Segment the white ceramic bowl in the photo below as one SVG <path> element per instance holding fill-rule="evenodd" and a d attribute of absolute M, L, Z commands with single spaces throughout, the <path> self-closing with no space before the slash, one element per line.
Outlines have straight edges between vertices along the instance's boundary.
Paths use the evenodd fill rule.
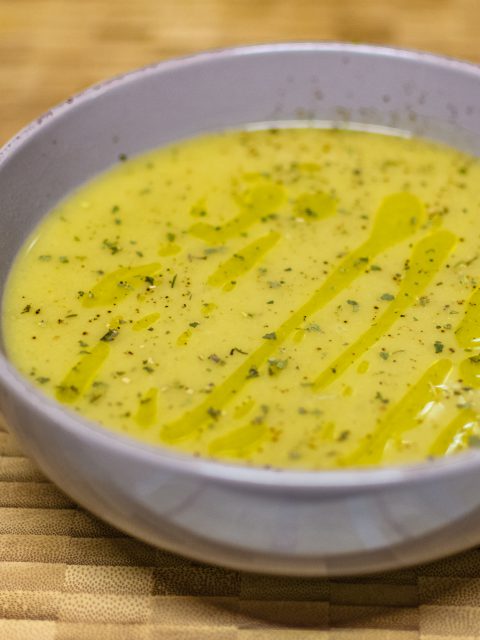
<path fill-rule="evenodd" d="M 276 471 L 243 467 L 190 457 L 173 451 L 148 446 L 100 428 L 43 396 L 1 355 L 0 360 L 0 402 L 10 426 L 46 474 L 79 503 L 121 529 L 158 546 L 203 560 L 242 569 L 300 575 L 340 575 L 387 569 L 436 558 L 480 543 L 480 452 L 472 451 L 447 459 L 408 467 L 324 472 Z M 26 128 L 0 151 L 0 283 L 2 288 L 14 256 L 35 224 L 68 192 L 117 161 L 120 153 L 134 154 L 193 134 L 258 122 L 313 118 L 340 124 L 358 123 L 398 128 L 438 139 L 480 156 L 480 70 L 473 65 L 426 54 L 368 46 L 308 43 L 258 46 L 207 53 L 155 65 L 103 83 L 60 105 Z"/>

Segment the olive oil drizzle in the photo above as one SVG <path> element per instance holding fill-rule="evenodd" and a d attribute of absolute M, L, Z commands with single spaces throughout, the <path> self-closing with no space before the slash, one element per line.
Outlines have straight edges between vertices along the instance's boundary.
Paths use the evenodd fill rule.
<path fill-rule="evenodd" d="M 478 422 L 478 418 L 474 411 L 470 409 L 462 409 L 443 429 L 432 444 L 429 450 L 429 455 L 436 457 L 445 455 L 450 452 L 451 448 L 455 445 L 455 442 L 462 433 L 468 434 L 468 431 Z"/>
<path fill-rule="evenodd" d="M 153 387 L 146 392 L 140 400 L 135 416 L 135 420 L 138 425 L 142 427 L 149 427 L 156 421 L 157 413 L 157 404 L 158 392 L 157 388 Z"/>
<path fill-rule="evenodd" d="M 82 303 L 84 307 L 91 307 L 106 306 L 121 301 L 131 294 L 136 288 L 145 282 L 145 278 L 152 276 L 160 270 L 161 266 L 158 262 L 134 267 L 123 267 L 105 275 L 95 284 L 89 292 L 82 297 Z"/>
<path fill-rule="evenodd" d="M 469 433 L 474 426 L 478 425 L 478 414 L 469 407 L 459 409 L 458 413 L 443 429 L 431 446 L 429 452 L 430 456 L 441 456 L 450 453 L 453 448 L 458 448 L 462 444 L 466 447 Z M 480 314 L 480 288 L 473 292 L 468 301 L 465 313 L 456 330 L 455 334 L 458 344 L 466 350 L 478 350 L 480 346 L 479 318 Z M 472 388 L 480 388 L 480 355 L 475 355 L 462 360 L 458 367 L 462 384 Z"/>
<path fill-rule="evenodd" d="M 480 356 L 472 356 L 462 361 L 459 366 L 460 376 L 461 374 L 461 380 L 463 384 L 473 388 L 480 388 Z"/>
<path fill-rule="evenodd" d="M 412 194 L 401 192 L 386 197 L 381 203 L 376 215 L 370 235 L 365 242 L 344 258 L 331 274 L 303 305 L 289 316 L 272 335 L 274 339 L 264 341 L 235 371 L 213 390 L 203 402 L 177 419 L 161 426 L 160 435 L 165 442 L 172 443 L 191 437 L 196 431 L 209 417 L 208 411 L 213 407 L 218 412 L 249 382 L 249 371 L 260 367 L 292 333 L 305 318 L 320 310 L 366 271 L 373 258 L 390 247 L 402 242 L 412 235 L 424 221 L 425 213 L 423 205 L 419 199 Z"/>
<path fill-rule="evenodd" d="M 468 300 L 466 310 L 462 320 L 455 332 L 456 337 L 459 345 L 464 348 L 480 348 L 480 324 L 479 320 L 480 314 L 480 289 L 476 289 Z"/>
<path fill-rule="evenodd" d="M 154 312 L 143 317 L 134 323 L 133 322 L 132 329 L 135 331 L 140 331 L 149 327 L 156 323 L 160 317 L 160 313 Z"/>
<path fill-rule="evenodd" d="M 189 230 L 190 234 L 201 239 L 210 244 L 222 244 L 227 240 L 239 235 L 263 217 L 275 213 L 285 199 L 285 190 L 281 185 L 266 183 L 253 188 L 243 195 L 236 198 L 241 212 L 222 226 L 215 226 L 207 223 L 199 222 L 191 226 Z"/>
<path fill-rule="evenodd" d="M 278 232 L 272 232 L 257 239 L 245 246 L 234 254 L 224 262 L 220 264 L 207 280 L 207 284 L 216 287 L 224 287 L 230 283 L 235 279 L 245 274 L 252 269 L 255 265 L 268 251 L 274 247 L 281 237 Z"/>
<path fill-rule="evenodd" d="M 87 390 L 94 379 L 96 374 L 99 370 L 107 358 L 110 352 L 110 345 L 104 341 L 100 341 L 92 350 L 81 358 L 70 370 L 57 388 L 56 393 L 56 398 L 60 401 L 68 404 L 74 402 L 83 392 Z"/>
<path fill-rule="evenodd" d="M 212 456 L 225 455 L 230 455 L 236 457 L 242 457 L 249 454 L 248 453 L 254 448 L 260 445 L 267 437 L 269 432 L 268 427 L 264 424 L 249 423 L 247 425 L 240 427 L 214 439 L 209 446 L 209 452 Z"/>
<path fill-rule="evenodd" d="M 339 466 L 350 466 L 375 464 L 381 461 L 386 443 L 391 438 L 397 438 L 407 431 L 416 427 L 421 421 L 425 419 L 439 401 L 439 387 L 445 380 L 452 368 L 452 363 L 447 359 L 442 359 L 431 365 L 420 378 L 388 412 L 372 434 L 364 438 L 352 453 L 339 459 Z"/>
<path fill-rule="evenodd" d="M 373 326 L 366 331 L 351 345 L 315 378 L 312 389 L 318 391 L 326 388 L 337 379 L 385 334 L 394 323 L 416 300 L 431 282 L 440 269 L 444 261 L 452 249 L 456 241 L 456 237 L 450 231 L 438 231 L 419 241 L 413 249 L 409 264 L 409 268 L 398 290 L 396 297 L 392 300 Z"/>
<path fill-rule="evenodd" d="M 399 421 L 404 420 L 404 430 L 408 430 L 408 419 L 415 426 L 414 408 L 417 415 L 432 402 L 431 396 L 435 385 L 441 382 L 436 373 L 445 368 L 445 378 L 450 369 L 444 359 L 429 369 L 421 379 L 387 415 L 380 428 L 353 453 L 342 459 L 341 464 L 347 466 L 354 464 L 373 464 L 381 461 L 384 446 L 389 437 L 393 437 L 399 433 L 398 428 Z M 465 441 L 472 427 L 478 424 L 478 416 L 471 408 L 462 408 L 441 431 L 430 447 L 428 454 L 435 457 L 445 455 L 455 446 L 457 440 Z M 455 332 L 459 345 L 467 349 L 480 346 L 479 318 L 480 308 L 480 290 L 476 290 L 470 297 L 465 314 Z M 480 358 L 473 356 L 462 360 L 458 367 L 463 383 L 475 388 L 480 388 Z M 437 249 L 447 241 L 446 236 L 444 242 L 438 242 Z M 424 240 L 433 239 L 437 234 L 433 234 Z M 422 400 L 421 393 L 422 388 L 426 396 Z M 325 386 L 332 381 L 327 379 Z M 413 255 L 411 265 L 414 266 Z M 430 262 L 430 269 L 434 263 Z"/>

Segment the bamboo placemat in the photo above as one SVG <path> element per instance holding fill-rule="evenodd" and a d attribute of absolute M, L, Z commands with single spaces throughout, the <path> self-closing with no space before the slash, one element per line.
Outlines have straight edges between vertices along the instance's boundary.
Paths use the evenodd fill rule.
<path fill-rule="evenodd" d="M 480 550 L 475 550 L 428 565 L 368 577 L 335 579 L 300 579 L 253 575 L 202 564 L 149 546 L 122 534 L 77 506 L 39 472 L 34 463 L 23 455 L 14 438 L 0 427 L 0 639 L 5 640 L 395 640 L 472 640 L 480 637 Z"/>
<path fill-rule="evenodd" d="M 25 457 L 12 436 L 0 425 L 0 640 L 389 640 L 471 640 L 480 638 L 480 550 L 474 550 L 436 563 L 380 575 L 351 579 L 293 579 L 252 575 L 201 564 L 148 546 L 120 533 L 80 508 L 43 477 L 32 461 Z M 480 0 L 234 0 L 0 0 L 0 143 L 53 104 L 96 81 L 155 60 L 207 48 L 243 43 L 289 40 L 341 40 L 375 42 L 430 50 L 479 61 Z"/>

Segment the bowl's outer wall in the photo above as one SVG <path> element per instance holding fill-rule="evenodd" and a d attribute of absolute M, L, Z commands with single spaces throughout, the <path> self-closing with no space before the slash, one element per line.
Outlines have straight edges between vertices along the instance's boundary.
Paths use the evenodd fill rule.
<path fill-rule="evenodd" d="M 335 45 L 285 45 L 248 48 L 203 55 L 150 68 L 98 86 L 46 115 L 0 152 L 0 285 L 2 289 L 15 254 L 43 215 L 74 188 L 118 161 L 119 154 L 131 155 L 202 132 L 261 122 L 274 122 L 303 119 L 393 127 L 440 140 L 480 156 L 480 72 L 472 66 L 423 55 L 375 48 Z M 162 455 L 143 455 L 141 448 L 116 443 L 115 436 L 82 424 L 32 391 L 4 361 L 0 366 L 1 400 L 7 419 L 42 469 L 74 498 L 115 525 L 150 542 L 203 559 L 245 569 L 308 575 L 359 573 L 422 561 L 480 542 L 480 493 L 476 488 L 477 470 L 470 465 L 464 472 L 432 478 L 412 476 L 408 481 L 363 486 L 347 491 L 323 488 L 280 492 L 252 483 L 239 484 L 162 463 Z"/>

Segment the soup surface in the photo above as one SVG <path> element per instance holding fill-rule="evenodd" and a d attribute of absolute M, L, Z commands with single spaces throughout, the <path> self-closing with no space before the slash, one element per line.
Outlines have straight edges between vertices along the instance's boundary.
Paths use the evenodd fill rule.
<path fill-rule="evenodd" d="M 418 140 L 371 133 L 304 128 L 224 132 L 187 141 L 131 160 L 122 156 L 117 166 L 63 201 L 37 228 L 15 261 L 4 298 L 3 327 L 10 358 L 31 381 L 60 402 L 111 429 L 151 443 L 171 446 L 199 455 L 275 467 L 310 469 L 411 462 L 452 453 L 480 442 L 480 291 L 477 287 L 479 266 L 480 162 L 448 148 Z"/>

